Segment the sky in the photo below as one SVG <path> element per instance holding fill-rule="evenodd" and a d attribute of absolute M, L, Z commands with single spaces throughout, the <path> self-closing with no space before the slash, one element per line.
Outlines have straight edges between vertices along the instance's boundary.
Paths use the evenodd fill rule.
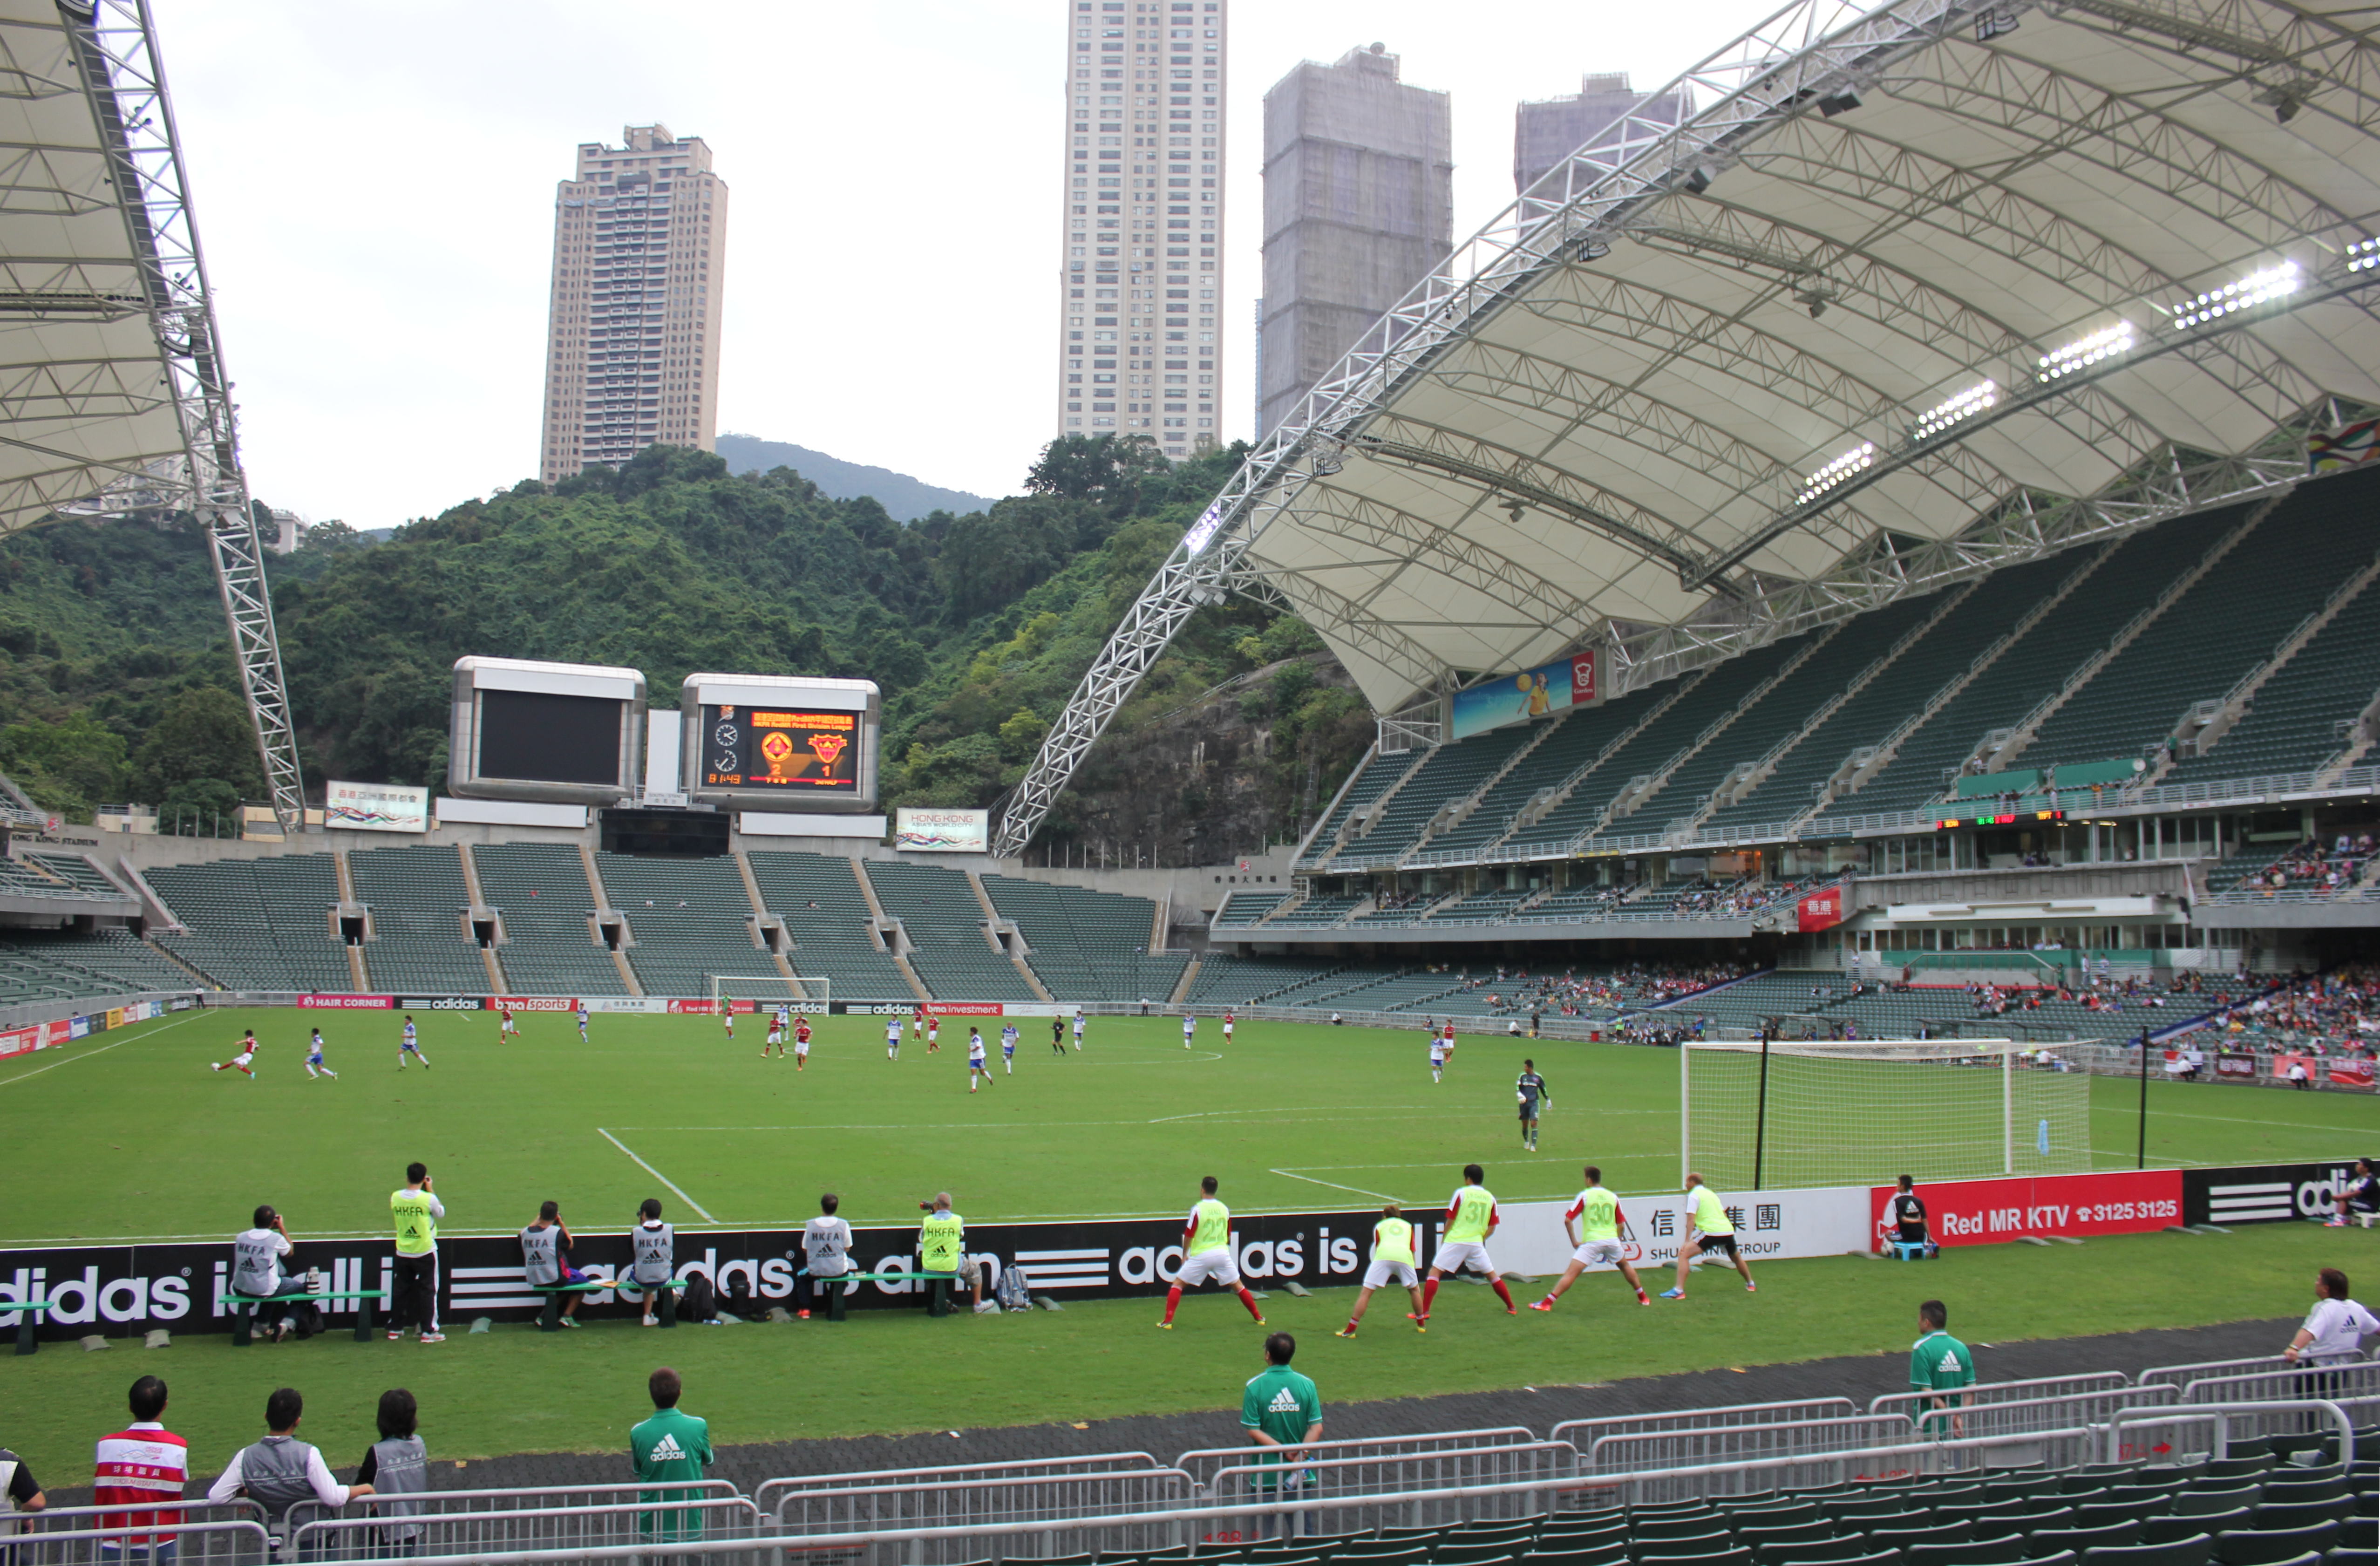
<path fill-rule="evenodd" d="M 730 189 L 719 431 L 783 441 L 978 494 L 1011 494 L 1052 431 L 1068 0 L 726 0 L 679 8 L 595 0 L 155 0 L 154 9 L 237 402 L 251 490 L 268 504 L 370 529 L 404 522 L 537 476 L 553 196 L 581 141 L 619 142 L 624 125 L 655 123 L 707 140 Z M 1226 441 L 1253 434 L 1253 308 L 1259 277 L 1262 94 L 1301 58 L 1328 62 L 1377 40 L 1402 56 L 1403 80 L 1451 93 L 1457 239 L 1509 204 L 1514 103 L 1575 92 L 1585 71 L 1629 71 L 1640 91 L 1656 87 L 1760 19 L 1774 0 L 1709 0 L 1686 13 L 1610 0 L 1234 0 L 1230 41 L 1222 429 Z"/>

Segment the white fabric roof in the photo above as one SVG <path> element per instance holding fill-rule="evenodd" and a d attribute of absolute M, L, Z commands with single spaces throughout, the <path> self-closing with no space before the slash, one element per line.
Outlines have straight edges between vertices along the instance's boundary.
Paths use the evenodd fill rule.
<path fill-rule="evenodd" d="M 1271 589 L 1313 621 L 1383 713 L 1475 675 L 1527 666 L 1637 627 L 1706 622 L 1756 637 L 1818 583 L 1845 582 L 1836 610 L 1901 589 L 1845 572 L 1879 546 L 1973 537 L 2020 508 L 2154 486 L 2201 457 L 2266 454 L 2259 482 L 2303 470 L 2295 430 L 2339 406 L 2380 404 L 2380 324 L 2346 248 L 2380 232 L 2380 13 L 2332 0 L 2077 0 L 2059 10 L 1926 1 L 1859 8 L 1798 4 L 1673 84 L 1704 108 L 1683 126 L 1630 125 L 1623 141 L 1560 168 L 1393 311 L 1255 456 L 1222 514 L 1244 582 Z M 2183 327 L 2172 307 L 2247 274 L 2288 261 L 2300 268 L 2296 293 L 2240 316 Z M 2140 341 L 2130 354 L 2045 387 L 2041 357 L 2124 322 Z M 1988 379 L 1998 387 L 1987 413 L 1913 447 L 1909 433 L 1925 411 Z M 1808 475 L 1872 443 L 1864 483 L 1797 506 Z M 2221 497 L 2171 482 L 2113 519 L 2136 523 Z M 1978 42 L 1979 18 L 2016 24 Z"/>
<path fill-rule="evenodd" d="M 128 223 L 127 194 L 116 179 L 139 180 L 134 164 L 107 155 L 124 138 L 101 121 L 116 111 L 114 95 L 87 91 L 83 64 L 94 61 L 86 30 L 81 61 L 62 6 L 41 0 L 0 0 L 0 532 L 15 531 L 112 490 L 115 505 L 128 504 L 130 492 L 187 474 L 187 448 L 160 336 L 175 318 L 151 311 L 158 249 L 144 209 Z M 92 64 L 97 80 L 108 79 L 103 65 Z"/>

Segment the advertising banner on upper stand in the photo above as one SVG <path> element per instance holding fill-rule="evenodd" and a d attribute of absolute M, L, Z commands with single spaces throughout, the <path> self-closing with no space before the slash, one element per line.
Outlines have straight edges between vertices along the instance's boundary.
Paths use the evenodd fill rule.
<path fill-rule="evenodd" d="M 1590 649 L 1542 666 L 1523 671 L 1455 693 L 1451 699 L 1451 738 L 1459 739 L 1514 722 L 1549 716 L 1598 701 L 1597 652 Z"/>
<path fill-rule="evenodd" d="M 430 830 L 430 792 L 427 788 L 379 783 L 362 783 L 333 780 L 327 783 L 323 822 L 325 829 L 425 833 Z"/>
<path fill-rule="evenodd" d="M 986 809 L 935 809 L 901 807 L 896 811 L 895 847 L 905 852 L 988 854 L 990 849 L 990 811 Z"/>

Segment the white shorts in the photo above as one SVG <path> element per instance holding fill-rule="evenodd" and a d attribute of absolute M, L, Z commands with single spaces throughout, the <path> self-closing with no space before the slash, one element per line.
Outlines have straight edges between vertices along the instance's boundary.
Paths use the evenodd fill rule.
<path fill-rule="evenodd" d="M 254 1058 L 253 1051 L 246 1051 L 237 1054 L 230 1063 L 236 1067 L 243 1067 L 249 1065 Z"/>
<path fill-rule="evenodd" d="M 1475 1241 L 1464 1242 L 1441 1242 L 1429 1262 L 1432 1269 L 1451 1276 L 1459 1271 L 1467 1264 L 1475 1264 L 1478 1270 L 1492 1275 L 1497 1273 L 1483 1242 Z"/>
<path fill-rule="evenodd" d="M 806 1056 L 810 1050 L 810 1040 L 801 1039 L 795 1042 L 795 1051 L 797 1055 Z"/>
<path fill-rule="evenodd" d="M 1210 1279 L 1228 1286 L 1238 1286 L 1240 1278 L 1230 1246 L 1226 1245 L 1186 1257 L 1179 1267 L 1174 1281 L 1180 1286 L 1188 1287 Z"/>
<path fill-rule="evenodd" d="M 1232 1036 L 1234 1025 L 1226 1023 L 1222 1028 L 1222 1034 L 1228 1039 Z"/>
<path fill-rule="evenodd" d="M 1590 1240 L 1581 1244 L 1573 1250 L 1572 1260 L 1585 1266 L 1619 1264 L 1624 1259 L 1621 1244 L 1616 1240 Z"/>
<path fill-rule="evenodd" d="M 1374 1290 L 1382 1287 L 1392 1281 L 1410 1290 L 1419 1284 L 1415 1268 L 1410 1263 L 1375 1259 L 1369 1265 L 1364 1279 L 1364 1287 Z"/>
<path fill-rule="evenodd" d="M 925 1031 L 925 1025 L 921 1022 L 913 1021 L 912 1026 L 913 1031 L 916 1036 L 922 1037 Z"/>

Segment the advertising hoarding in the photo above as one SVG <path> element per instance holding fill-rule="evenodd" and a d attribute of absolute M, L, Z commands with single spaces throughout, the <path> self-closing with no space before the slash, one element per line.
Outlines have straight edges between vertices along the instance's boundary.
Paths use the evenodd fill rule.
<path fill-rule="evenodd" d="M 326 829 L 423 833 L 430 830 L 430 789 L 402 785 L 331 781 L 327 785 L 323 824 Z"/>
<path fill-rule="evenodd" d="M 1930 1235 L 1941 1246 L 2005 1243 L 2025 1236 L 2087 1238 L 2091 1236 L 2156 1232 L 2183 1223 L 2183 1171 L 2171 1169 L 1919 1184 L 1916 1193 L 1926 1206 Z M 1891 1227 L 1888 1206 L 1897 1187 L 1880 1184 L 1870 1191 L 1875 1227 L 1868 1239 L 1872 1249 Z"/>
<path fill-rule="evenodd" d="M 902 851 L 986 854 L 990 849 L 990 810 L 981 809 L 933 809 L 901 807 L 897 810 L 895 846 Z"/>
<path fill-rule="evenodd" d="M 1562 660 L 1499 678 L 1454 694 L 1451 699 L 1451 738 L 1457 739 L 1514 722 L 1554 715 L 1597 700 L 1597 652 L 1585 649 Z"/>

